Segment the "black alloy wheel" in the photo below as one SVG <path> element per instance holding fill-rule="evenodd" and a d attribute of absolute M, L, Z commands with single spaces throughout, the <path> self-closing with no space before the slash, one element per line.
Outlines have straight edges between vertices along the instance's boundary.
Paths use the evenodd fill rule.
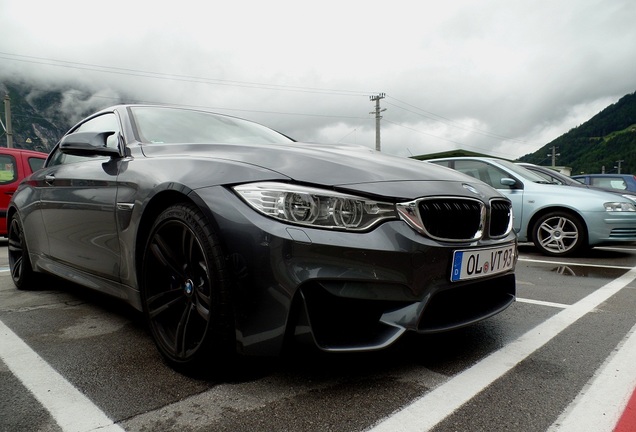
<path fill-rule="evenodd" d="M 170 207 L 161 213 L 154 222 L 144 251 L 141 275 L 141 295 L 146 319 L 158 349 L 167 361 L 174 367 L 192 366 L 199 363 L 226 361 L 235 351 L 233 321 L 230 307 L 227 271 L 218 241 L 211 227 L 198 209 L 191 204 L 178 204 Z"/>
<path fill-rule="evenodd" d="M 13 282 L 18 289 L 25 289 L 35 282 L 35 274 L 32 268 L 21 223 L 19 217 L 16 213 L 9 222 L 8 235 L 8 255 L 10 271 Z"/>

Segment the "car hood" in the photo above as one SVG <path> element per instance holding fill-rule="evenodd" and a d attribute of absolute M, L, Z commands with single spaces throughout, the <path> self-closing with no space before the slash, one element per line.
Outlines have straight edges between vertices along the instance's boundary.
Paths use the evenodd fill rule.
<path fill-rule="evenodd" d="M 329 145 L 293 143 L 291 144 L 259 145 L 237 144 L 153 144 L 143 145 L 142 151 L 146 157 L 186 157 L 196 159 L 210 159 L 243 163 L 271 171 L 299 182 L 332 186 L 339 186 L 368 183 L 406 181 L 453 181 L 475 183 L 474 179 L 451 169 L 407 158 L 387 155 L 359 146 Z"/>

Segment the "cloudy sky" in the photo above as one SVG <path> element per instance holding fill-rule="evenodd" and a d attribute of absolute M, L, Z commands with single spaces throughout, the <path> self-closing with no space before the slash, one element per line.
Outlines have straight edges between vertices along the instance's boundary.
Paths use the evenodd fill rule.
<path fill-rule="evenodd" d="M 121 99 L 202 107 L 258 121 L 302 141 L 349 143 L 375 148 L 375 104 L 369 97 L 382 93 L 381 151 L 404 157 L 460 148 L 512 159 L 533 152 L 636 89 L 636 2 L 632 0 L 410 0 L 267 1 L 117 0 L 90 2 L 83 0 L 0 0 L 0 80 L 19 77 L 33 83 L 34 92 L 51 88 L 68 90 L 65 110 L 88 104 L 101 109 Z"/>

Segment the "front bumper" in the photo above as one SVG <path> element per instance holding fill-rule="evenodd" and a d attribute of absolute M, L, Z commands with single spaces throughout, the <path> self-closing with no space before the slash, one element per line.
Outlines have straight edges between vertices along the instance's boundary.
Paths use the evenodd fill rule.
<path fill-rule="evenodd" d="M 388 346 L 407 330 L 423 333 L 449 330 L 474 323 L 502 311 L 515 300 L 515 280 L 513 271 L 468 281 L 450 282 L 450 276 L 454 250 L 516 243 L 514 233 L 496 241 L 487 239 L 466 243 L 444 243 L 427 238 L 401 221 L 386 222 L 367 233 L 350 233 L 290 226 L 258 214 L 225 188 L 209 188 L 197 191 L 216 226 L 233 273 L 234 287 L 233 295 L 238 350 L 246 354 L 278 354 L 286 341 L 293 339 L 309 340 L 321 349 L 331 351 L 355 351 L 379 349 Z"/>
<path fill-rule="evenodd" d="M 366 351 L 384 348 L 394 342 L 407 330 L 423 333 L 433 333 L 454 329 L 475 323 L 492 316 L 506 309 L 515 299 L 515 274 L 508 274 L 487 280 L 448 288 L 430 289 L 423 299 L 415 301 L 382 299 L 369 296 L 350 297 L 341 293 L 347 282 L 339 283 L 315 281 L 302 287 L 300 291 L 303 302 L 302 313 L 295 330 L 295 336 L 306 340 L 310 339 L 321 349 L 327 351 Z M 399 292 L 405 287 L 382 285 L 371 282 L 357 282 L 357 287 L 372 294 L 378 288 Z"/>
<path fill-rule="evenodd" d="M 589 212 L 584 215 L 588 226 L 588 244 L 592 246 L 631 243 L 636 242 L 636 212 Z"/>

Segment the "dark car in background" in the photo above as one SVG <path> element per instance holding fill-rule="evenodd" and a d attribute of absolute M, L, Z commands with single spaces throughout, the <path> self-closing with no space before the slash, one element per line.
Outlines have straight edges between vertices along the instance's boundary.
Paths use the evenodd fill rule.
<path fill-rule="evenodd" d="M 278 355 L 288 343 L 303 339 L 325 351 L 356 351 L 381 349 L 393 343 L 405 332 L 429 333 L 454 329 L 486 319 L 506 309 L 515 300 L 516 237 L 512 229 L 511 201 L 483 183 L 449 169 L 383 154 L 361 147 L 301 144 L 259 124 L 207 112 L 159 106 L 121 105 L 98 112 L 73 127 L 53 149 L 43 169 L 30 176 L 17 190 L 9 207 L 9 259 L 13 281 L 20 290 L 32 287 L 41 272 L 119 297 L 143 312 L 158 350 L 173 367 L 186 367 L 232 357 L 233 353 Z"/>
<path fill-rule="evenodd" d="M 0 236 L 7 236 L 7 226 L 6 217 L 8 205 L 11 197 L 17 188 L 21 180 L 42 167 L 48 155 L 45 153 L 23 149 L 13 148 L 0 148 Z"/>
<path fill-rule="evenodd" d="M 629 174 L 583 174 L 581 175 L 577 175 L 571 176 L 571 178 L 583 184 L 595 187 L 608 188 L 621 191 L 636 193 L 636 176 Z"/>

